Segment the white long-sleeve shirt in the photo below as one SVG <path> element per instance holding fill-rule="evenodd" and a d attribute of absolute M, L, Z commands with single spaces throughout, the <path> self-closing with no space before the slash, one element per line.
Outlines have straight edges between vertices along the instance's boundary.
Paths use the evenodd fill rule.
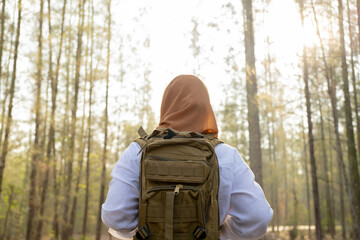
<path fill-rule="evenodd" d="M 220 183 L 219 192 L 219 208 L 221 232 L 220 237 L 221 240 L 230 239 L 238 240 L 247 239 L 259 239 L 265 234 L 268 222 L 272 219 L 273 211 L 267 201 L 261 188 L 254 180 L 254 175 L 250 168 L 243 160 L 236 149 L 226 144 L 220 144 L 215 147 L 215 151 L 219 162 Z M 111 174 L 112 178 L 106 200 L 102 207 L 102 220 L 109 228 L 115 230 L 112 232 L 123 238 L 131 238 L 135 233 L 138 221 L 139 176 L 139 167 L 141 155 L 137 153 L 141 150 L 139 145 L 134 142 L 125 150 L 120 159 L 116 164 Z"/>

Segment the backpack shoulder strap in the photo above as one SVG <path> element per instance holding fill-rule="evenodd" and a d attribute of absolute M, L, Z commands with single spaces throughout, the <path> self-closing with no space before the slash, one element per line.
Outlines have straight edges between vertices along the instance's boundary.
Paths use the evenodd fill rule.
<path fill-rule="evenodd" d="M 215 145 L 216 147 L 219 143 L 220 144 L 224 142 L 215 137 L 217 134 L 203 134 L 206 136 L 213 146 L 215 149 Z"/>

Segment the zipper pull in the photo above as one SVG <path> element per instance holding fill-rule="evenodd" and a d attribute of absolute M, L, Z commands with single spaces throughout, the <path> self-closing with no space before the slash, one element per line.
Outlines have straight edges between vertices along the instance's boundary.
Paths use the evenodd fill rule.
<path fill-rule="evenodd" d="M 176 186 L 174 191 L 174 195 L 178 195 L 181 188 L 183 188 L 183 185 L 179 184 L 177 185 Z"/>

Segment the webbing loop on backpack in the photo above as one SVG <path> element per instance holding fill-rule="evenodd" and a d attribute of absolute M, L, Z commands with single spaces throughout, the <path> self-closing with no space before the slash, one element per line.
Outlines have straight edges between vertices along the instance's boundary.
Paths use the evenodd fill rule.
<path fill-rule="evenodd" d="M 139 130 L 138 128 L 138 133 L 141 138 L 143 139 L 148 135 L 145 130 L 144 130 L 142 126 L 140 126 Z"/>

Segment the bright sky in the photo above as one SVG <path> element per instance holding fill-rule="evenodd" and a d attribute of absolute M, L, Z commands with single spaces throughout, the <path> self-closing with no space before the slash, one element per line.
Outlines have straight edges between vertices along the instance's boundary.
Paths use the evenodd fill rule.
<path fill-rule="evenodd" d="M 191 31 L 194 26 L 191 21 L 194 17 L 199 22 L 198 31 L 200 32 L 199 43 L 201 51 L 199 58 L 200 64 L 200 76 L 208 87 L 214 107 L 217 110 L 224 96 L 223 85 L 230 81 L 230 75 L 225 71 L 226 67 L 224 59 L 227 55 L 231 46 L 241 55 L 237 56 L 239 68 L 244 66 L 242 24 L 242 8 L 241 1 L 228 1 L 234 6 L 235 14 L 232 18 L 229 8 L 225 4 L 215 0 L 199 1 L 188 0 L 180 1 L 157 0 L 150 3 L 144 0 L 140 1 L 125 0 L 114 2 L 113 13 L 114 27 L 119 29 L 119 32 L 132 34 L 135 38 L 150 37 L 150 49 L 146 56 L 151 68 L 150 80 L 152 84 L 154 93 L 152 101 L 152 105 L 157 114 L 160 107 L 162 93 L 167 83 L 179 74 L 192 74 L 196 63 L 189 47 L 191 43 Z M 266 34 L 270 37 L 272 43 L 270 51 L 276 57 L 279 70 L 287 69 L 282 73 L 282 80 L 294 84 L 298 83 L 295 76 L 298 71 L 292 71 L 294 67 L 289 64 L 297 64 L 299 54 L 302 48 L 302 41 L 310 45 L 316 40 L 316 36 L 309 31 L 302 34 L 301 25 L 297 6 L 293 1 L 285 0 L 273 0 L 266 9 L 268 13 L 257 12 L 255 16 L 256 44 L 255 48 L 258 62 L 258 74 L 263 71 L 261 61 L 265 54 L 266 48 L 265 44 Z M 141 27 L 135 29 L 132 24 L 134 16 L 138 16 L 139 10 L 143 5 L 149 7 L 143 17 L 139 17 Z M 210 23 L 217 23 L 218 29 L 207 25 Z M 241 72 L 240 78 L 244 79 L 245 73 Z"/>
<path fill-rule="evenodd" d="M 128 89 L 139 87 L 143 82 L 144 65 L 151 71 L 149 78 L 153 91 L 151 104 L 158 119 L 162 94 L 167 84 L 176 76 L 182 74 L 194 74 L 199 76 L 207 85 L 213 107 L 217 111 L 225 97 L 226 91 L 225 86 L 235 74 L 227 72 L 232 67 L 226 65 L 225 58 L 229 55 L 231 47 L 234 59 L 239 68 L 239 75 L 235 76 L 244 81 L 245 75 L 243 70 L 245 57 L 244 53 L 242 4 L 240 0 L 230 0 L 226 2 L 222 2 L 215 0 L 155 0 L 151 1 L 143 0 L 124 0 L 120 1 L 112 1 L 112 21 L 111 64 L 110 68 L 112 85 L 109 93 L 110 109 L 115 108 L 124 101 L 131 101 L 139 95 Z M 262 2 L 254 6 L 255 18 L 255 49 L 257 61 L 257 73 L 260 83 L 263 76 L 264 69 L 262 62 L 266 54 L 266 37 L 269 36 L 271 42 L 270 53 L 276 60 L 277 68 L 281 70 L 279 81 L 286 83 L 285 96 L 291 100 L 298 97 L 294 90 L 298 83 L 298 78 L 300 69 L 298 65 L 303 41 L 309 46 L 316 42 L 316 36 L 311 25 L 307 23 L 304 33 L 302 30 L 297 5 L 292 0 L 272 0 L 263 12 Z M 28 119 L 30 114 L 29 108 L 33 104 L 33 95 L 29 94 L 29 89 L 35 89 L 34 80 L 30 78 L 30 73 L 35 71 L 28 54 L 30 43 L 36 50 L 36 37 L 34 33 L 37 23 L 33 16 L 38 12 L 25 1 L 22 38 L 21 53 L 19 70 L 24 83 L 17 86 L 23 94 L 17 97 L 19 102 L 24 98 L 32 101 L 28 104 L 15 105 L 14 112 L 14 119 Z M 192 37 L 191 32 L 194 27 L 194 20 L 198 22 L 200 54 L 196 60 L 193 55 L 193 51 L 190 47 Z M 127 89 L 119 92 L 119 85 L 115 83 L 119 77 L 120 66 L 119 62 L 120 50 L 124 56 L 124 68 L 126 72 L 124 79 Z M 96 89 L 95 96 L 100 102 L 105 92 L 104 85 Z M 101 115 L 103 107 L 99 103 L 96 107 Z M 145 39 L 149 39 L 149 48 L 144 47 Z M 73 1 L 71 8 L 76 10 L 77 4 Z M 75 11 L 72 22 L 78 21 Z M 36 56 L 31 56 L 33 62 Z M 97 23 L 102 25 L 101 19 Z M 243 95 L 247 94 L 244 88 Z M 102 13 L 107 11 L 103 8 Z"/>

